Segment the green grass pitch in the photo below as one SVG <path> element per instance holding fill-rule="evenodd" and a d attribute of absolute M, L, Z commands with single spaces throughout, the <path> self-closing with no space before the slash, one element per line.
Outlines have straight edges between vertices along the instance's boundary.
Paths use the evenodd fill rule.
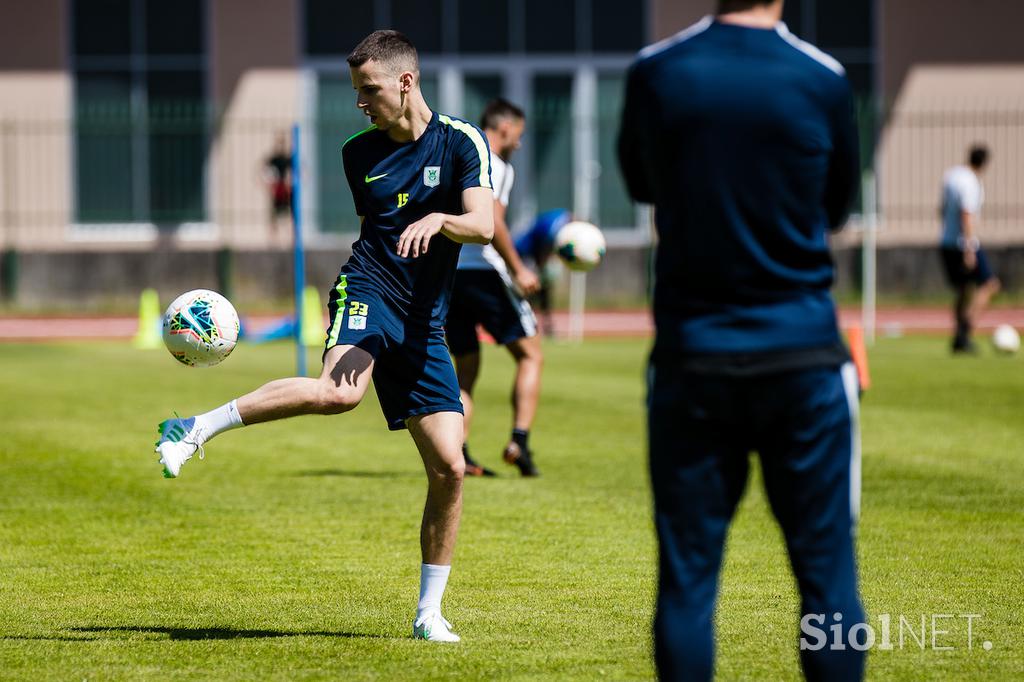
<path fill-rule="evenodd" d="M 501 478 L 467 480 L 463 523 L 444 610 L 465 640 L 451 647 L 409 640 L 418 583 L 418 526 L 426 485 L 408 435 L 387 432 L 372 394 L 356 412 L 337 417 L 309 417 L 244 429 L 211 442 L 205 461 L 189 461 L 178 480 L 164 481 L 152 450 L 156 424 L 175 409 L 184 414 L 212 407 L 294 367 L 290 346 L 241 346 L 225 364 L 205 371 L 179 367 L 164 351 L 137 352 L 122 344 L 0 345 L 0 679 L 6 680 L 647 679 L 653 677 L 649 629 L 653 603 L 655 556 L 645 464 L 643 396 L 645 342 L 601 340 L 578 346 L 548 343 L 542 404 L 532 439 L 543 478 L 520 480 L 497 457 L 508 433 L 511 362 L 501 350 L 486 350 L 472 449 L 478 459 L 501 470 Z M 868 679 L 1019 679 L 1024 673 L 1024 416 L 1024 358 L 951 358 L 937 337 L 882 340 L 871 352 L 874 386 L 863 400 L 864 486 L 859 548 L 863 594 L 873 627 L 889 614 L 891 650 L 874 650 L 868 658 Z M 798 679 L 796 597 L 779 536 L 755 474 L 730 535 L 718 614 L 718 671 L 720 679 Z M 976 615 L 969 649 L 965 615 Z"/>

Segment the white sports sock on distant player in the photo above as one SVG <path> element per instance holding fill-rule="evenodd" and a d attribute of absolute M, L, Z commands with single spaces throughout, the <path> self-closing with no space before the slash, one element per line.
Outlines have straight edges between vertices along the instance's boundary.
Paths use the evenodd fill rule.
<path fill-rule="evenodd" d="M 206 441 L 222 432 L 244 426 L 236 405 L 236 400 L 232 401 L 208 412 L 195 417 L 197 425 L 201 426 L 206 434 Z"/>
<path fill-rule="evenodd" d="M 421 576 L 420 595 L 417 610 L 417 619 L 426 612 L 433 610 L 440 611 L 441 601 L 451 569 L 451 565 L 437 565 L 422 563 L 421 568 Z"/>

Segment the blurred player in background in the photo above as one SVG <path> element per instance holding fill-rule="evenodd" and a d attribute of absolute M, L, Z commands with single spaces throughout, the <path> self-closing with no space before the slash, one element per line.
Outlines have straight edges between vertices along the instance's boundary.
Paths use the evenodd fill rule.
<path fill-rule="evenodd" d="M 508 160 L 518 147 L 526 124 L 523 110 L 500 97 L 488 103 L 481 118 L 481 126 L 489 142 L 491 171 L 494 190 L 494 239 L 489 245 L 468 244 L 462 248 L 446 327 L 448 344 L 454 358 L 465 414 L 465 442 L 463 446 L 467 474 L 481 476 L 494 474 L 473 460 L 469 453 L 468 441 L 473 412 L 472 392 L 479 373 L 481 359 L 477 325 L 481 325 L 496 342 L 506 347 L 517 363 L 512 393 L 513 428 L 503 456 L 506 461 L 517 466 L 523 476 L 538 476 L 528 441 L 539 398 L 543 358 L 532 309 L 524 297 L 539 290 L 539 278 L 521 260 L 512 242 L 506 221 L 509 196 L 514 180 L 514 170 Z"/>
<path fill-rule="evenodd" d="M 557 262 L 551 261 L 558 232 L 564 225 L 571 221 L 572 213 L 566 209 L 554 209 L 539 214 L 529 228 L 515 238 L 515 248 L 522 258 L 532 260 L 535 265 L 540 283 L 539 288 L 531 298 L 531 302 L 539 309 L 544 335 L 550 338 L 554 335 L 551 307 L 551 293 L 558 270 Z"/>
<path fill-rule="evenodd" d="M 292 217 L 292 155 L 286 133 L 281 132 L 276 135 L 272 154 L 263 161 L 263 177 L 266 185 L 269 198 L 269 230 L 271 239 L 275 242 L 279 241 L 279 224 L 281 216 L 286 216 L 289 221 Z"/>
<path fill-rule="evenodd" d="M 361 223 L 360 235 L 329 296 L 330 321 L 320 378 L 297 377 L 273 381 L 210 412 L 185 419 L 176 418 L 162 422 L 157 447 L 166 477 L 176 477 L 184 463 L 211 438 L 231 428 L 306 414 L 339 414 L 358 406 L 372 380 L 390 430 L 408 429 L 423 461 L 429 483 L 420 536 L 422 558 L 420 599 L 413 625 L 413 637 L 442 642 L 460 641 L 441 613 L 441 600 L 448 577 L 462 509 L 463 457 L 463 411 L 456 377 L 444 338 L 444 323 L 461 242 L 488 243 L 493 231 L 493 199 L 486 139 L 474 125 L 432 112 L 420 92 L 418 54 L 410 41 L 397 31 L 376 31 L 363 40 L 347 58 L 358 107 L 373 125 L 349 138 L 342 147 L 342 161 Z"/>
<path fill-rule="evenodd" d="M 801 598 L 800 655 L 804 673 L 811 680 L 858 680 L 862 675 L 864 634 L 854 641 L 849 630 L 862 622 L 853 537 L 859 504 L 859 446 L 856 372 L 840 339 L 830 287 L 834 278 L 826 234 L 844 223 L 859 175 L 851 89 L 837 61 L 791 35 L 781 21 L 783 0 L 720 0 L 716 18 L 708 17 L 671 38 L 643 50 L 629 72 L 619 142 L 620 163 L 632 198 L 655 206 L 658 237 L 654 302 L 656 336 L 648 374 L 649 452 L 660 560 L 654 636 L 657 672 L 665 680 L 711 680 L 714 669 L 714 614 L 724 540 L 748 476 L 749 453 L 757 450 L 770 506 L 782 529 Z M 840 646 L 822 646 L 819 633 L 840 641 Z"/>
<path fill-rule="evenodd" d="M 993 272 L 978 237 L 978 220 L 984 196 L 980 178 L 988 162 L 989 154 L 988 149 L 981 145 L 970 148 L 968 156 L 968 164 L 956 166 L 946 171 L 943 178 L 941 211 L 942 223 L 941 252 L 946 275 L 956 294 L 954 303 L 955 333 L 951 346 L 954 353 L 973 353 L 978 351 L 971 338 L 972 328 L 993 297 L 1000 289 L 1000 282 Z"/>

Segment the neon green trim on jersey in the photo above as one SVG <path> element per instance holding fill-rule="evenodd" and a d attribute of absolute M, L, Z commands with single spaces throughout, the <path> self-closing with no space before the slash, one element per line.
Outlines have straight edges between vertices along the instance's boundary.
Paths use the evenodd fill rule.
<path fill-rule="evenodd" d="M 490 156 L 487 146 L 480 132 L 473 126 L 465 122 L 452 119 L 446 115 L 439 115 L 439 121 L 467 135 L 475 145 L 480 159 L 480 186 L 489 189 L 493 189 L 490 182 L 490 170 L 489 166 Z"/>
<path fill-rule="evenodd" d="M 365 129 L 354 134 L 349 137 L 345 141 L 342 145 L 342 148 L 352 140 L 366 133 L 377 129 L 376 123 Z"/>
<path fill-rule="evenodd" d="M 337 344 L 345 309 L 345 302 L 347 298 L 347 275 L 341 274 L 335 289 L 339 295 L 337 303 L 337 311 L 327 339 L 326 348 L 329 349 Z"/>

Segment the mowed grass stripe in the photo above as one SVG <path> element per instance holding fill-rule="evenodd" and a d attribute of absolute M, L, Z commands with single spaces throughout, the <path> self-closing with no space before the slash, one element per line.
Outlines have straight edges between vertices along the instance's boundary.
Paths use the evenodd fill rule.
<path fill-rule="evenodd" d="M 445 610 L 466 641 L 448 648 L 407 640 L 418 586 L 418 526 L 426 484 L 408 435 L 388 432 L 371 393 L 356 412 L 337 417 L 308 417 L 236 431 L 210 443 L 206 460 L 188 462 L 179 480 L 164 481 L 152 449 L 158 422 L 177 409 L 182 415 L 209 408 L 293 368 L 291 347 L 241 345 L 222 366 L 204 371 L 181 367 L 163 352 L 140 352 L 118 344 L 3 345 L 0 364 L 0 679 L 523 679 L 651 679 L 650 636 L 656 556 L 645 462 L 643 392 L 645 341 L 608 340 L 578 346 L 548 343 L 542 404 L 531 440 L 543 478 L 517 479 L 498 457 L 508 435 L 511 362 L 503 350 L 486 348 L 471 447 L 476 458 L 504 475 L 467 481 L 465 513 Z M 864 491 L 859 547 L 865 602 L 875 626 L 878 614 L 983 614 L 974 624 L 974 649 L 967 650 L 963 621 L 947 620 L 937 642 L 956 649 L 922 651 L 915 643 L 869 656 L 869 677 L 877 679 L 1006 679 L 1024 674 L 1020 606 L 1024 599 L 1018 540 L 1024 528 L 1024 422 L 1019 416 L 1024 380 L 1023 358 L 951 358 L 939 338 L 883 339 L 871 353 L 874 387 L 863 399 Z M 729 539 L 718 618 L 718 668 L 721 679 L 798 679 L 796 597 L 777 527 L 770 517 L 755 469 Z"/>

